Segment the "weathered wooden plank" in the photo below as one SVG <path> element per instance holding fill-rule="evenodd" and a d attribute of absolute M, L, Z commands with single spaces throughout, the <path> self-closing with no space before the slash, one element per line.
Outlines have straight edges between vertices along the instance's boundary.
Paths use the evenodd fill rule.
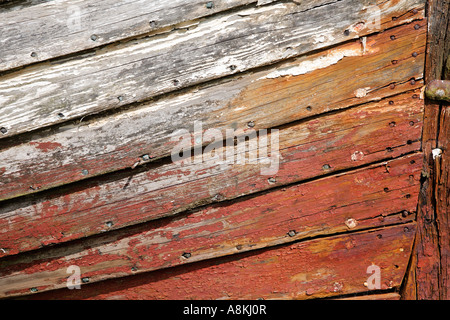
<path fill-rule="evenodd" d="M 246 253 L 225 258 L 211 260 L 179 267 L 83 286 L 81 290 L 70 290 L 66 289 L 35 295 L 29 298 L 46 299 L 163 299 L 167 300 L 186 299 L 309 299 L 319 297 L 331 297 L 344 294 L 371 292 L 367 286 L 371 275 L 367 270 L 372 265 L 379 266 L 381 289 L 396 288 L 400 285 L 407 265 L 416 226 L 412 223 L 404 225 L 377 230 L 308 241 L 260 251 Z"/>
<path fill-rule="evenodd" d="M 281 3 L 243 10 L 200 21 L 188 30 L 178 30 L 165 34 L 106 47 L 93 53 L 83 55 L 63 61 L 41 64 L 6 75 L 0 83 L 1 138 L 28 131 L 82 116 L 144 100 L 157 95 L 268 64 L 392 27 L 416 19 L 423 18 L 424 0 L 375 1 L 371 0 L 344 0 L 306 10 L 294 3 Z"/>
<path fill-rule="evenodd" d="M 148 104 L 138 109 L 87 123 L 63 126 L 48 133 L 32 135 L 27 141 L 0 151 L 0 200 L 35 192 L 112 171 L 131 167 L 142 162 L 142 154 L 155 159 L 169 155 L 177 141 L 171 141 L 171 135 L 178 130 L 184 129 L 193 132 L 193 121 L 201 119 L 203 130 L 214 128 L 225 134 L 226 129 L 246 130 L 251 121 L 255 130 L 274 127 L 300 119 L 370 101 L 422 86 L 426 29 L 426 21 L 401 26 L 367 38 L 364 46 L 358 41 L 352 42 L 262 71 L 253 73 L 213 86 L 204 86 L 196 90 Z M 298 74 L 291 76 L 275 76 L 287 72 Z M 416 30 L 415 24 L 423 26 Z"/>
<path fill-rule="evenodd" d="M 440 294 L 445 290 L 441 282 L 441 273 L 440 238 L 440 231 L 438 227 L 436 201 L 436 182 L 439 174 L 435 159 L 433 159 L 432 150 L 438 147 L 438 141 L 440 122 L 440 103 L 426 100 L 423 137 L 424 165 L 423 185 L 419 199 L 417 222 L 418 223 L 415 250 L 415 256 L 412 267 L 415 273 L 413 282 L 406 282 L 416 287 L 411 291 L 417 295 L 408 299 L 421 299 L 434 300 L 440 299 Z M 427 44 L 427 54 L 425 72 L 426 83 L 438 79 L 443 79 L 443 68 L 446 58 L 450 53 L 450 45 L 448 40 L 450 33 L 449 15 L 450 1 L 446 0 L 428 0 L 427 9 L 429 21 Z"/>
<path fill-rule="evenodd" d="M 74 239 L 174 214 L 201 205 L 233 198 L 271 188 L 394 157 L 420 149 L 421 124 L 423 113 L 423 100 L 413 98 L 412 92 L 335 114 L 329 115 L 284 128 L 279 131 L 279 143 L 280 155 L 279 170 L 271 176 L 260 174 L 268 165 L 258 161 L 244 165 L 235 162 L 229 165 L 219 165 L 211 157 L 211 153 L 225 154 L 230 148 L 225 147 L 205 153 L 204 162 L 181 165 L 177 162 L 171 162 L 153 167 L 149 170 L 133 171 L 100 179 L 74 187 L 61 188 L 46 196 L 27 198 L 6 203 L 0 209 L 0 256 L 8 255 Z M 241 152 L 232 146 L 232 154 Z M 258 138 L 252 138 L 257 143 Z"/>
<path fill-rule="evenodd" d="M 338 299 L 340 300 L 400 300 L 401 297 L 400 294 L 399 294 L 395 292 L 390 292 L 392 293 L 376 294 L 366 295 L 351 297 L 343 298 Z"/>
<path fill-rule="evenodd" d="M 449 216 L 450 200 L 450 161 L 449 157 L 450 149 L 450 104 L 443 104 L 440 119 L 440 126 L 438 142 L 438 147 L 443 153 L 439 156 L 435 156 L 434 160 L 436 164 L 435 198 L 436 204 L 436 223 L 438 232 L 439 256 L 439 300 L 450 300 L 450 220 Z"/>
<path fill-rule="evenodd" d="M 214 205 L 198 211 L 169 219 L 162 219 L 135 228 L 110 232 L 92 240 L 87 239 L 74 245 L 68 244 L 61 248 L 50 249 L 46 252 L 30 253 L 0 261 L 0 296 L 18 293 L 28 293 L 31 287 L 36 287 L 39 291 L 64 287 L 66 269 L 71 265 L 78 265 L 83 271 L 83 277 L 87 277 L 92 282 L 195 262 L 281 244 L 296 240 L 355 230 L 359 230 L 411 221 L 417 205 L 422 154 L 417 154 L 367 168 L 274 191 L 232 203 Z"/>
<path fill-rule="evenodd" d="M 0 48 L 0 72 L 10 69 L 97 47 L 125 39 L 158 32 L 166 32 L 183 22 L 197 19 L 241 6 L 257 3 L 257 0 L 215 0 L 212 6 L 203 0 L 180 0 L 168 1 L 160 0 L 114 1 L 108 0 L 104 1 L 67 0 L 63 1 L 50 1 L 13 11 L 0 12 L 0 28 L 2 32 L 2 39 L 9 44 Z M 305 9 L 310 6 L 319 5 L 325 0 L 317 0 L 304 5 Z"/>

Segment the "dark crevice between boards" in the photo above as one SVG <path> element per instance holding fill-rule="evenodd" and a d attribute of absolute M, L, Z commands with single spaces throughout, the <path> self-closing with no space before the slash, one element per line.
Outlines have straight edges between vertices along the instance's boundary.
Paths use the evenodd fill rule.
<path fill-rule="evenodd" d="M 30 7 L 44 3 L 55 1 L 56 0 L 0 0 L 0 13 L 11 11 L 19 10 L 28 7 Z"/>

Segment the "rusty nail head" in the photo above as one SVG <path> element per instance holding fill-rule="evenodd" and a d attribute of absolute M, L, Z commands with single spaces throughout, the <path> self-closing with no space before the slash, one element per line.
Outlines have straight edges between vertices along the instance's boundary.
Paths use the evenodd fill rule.
<path fill-rule="evenodd" d="M 395 89 L 395 84 L 393 83 L 392 84 L 391 83 L 389 87 L 391 88 L 389 89 Z"/>
<path fill-rule="evenodd" d="M 390 38 L 391 40 L 395 40 L 396 39 L 395 35 L 391 35 Z"/>
<path fill-rule="evenodd" d="M 6 134 L 7 133 L 7 129 L 3 127 L 2 128 L 1 126 L 0 131 L 2 134 Z"/>
<path fill-rule="evenodd" d="M 344 32 L 345 37 L 346 36 L 349 36 L 350 34 L 350 32 L 347 28 Z"/>
<path fill-rule="evenodd" d="M 420 25 L 418 24 L 417 23 L 414 27 L 415 31 L 416 30 L 420 29 Z"/>
<path fill-rule="evenodd" d="M 328 164 L 324 164 L 326 165 L 323 165 L 323 169 L 326 170 L 328 170 L 332 167 Z"/>
<path fill-rule="evenodd" d="M 417 52 L 413 52 L 412 55 L 413 57 L 417 57 L 418 55 L 418 53 Z"/>

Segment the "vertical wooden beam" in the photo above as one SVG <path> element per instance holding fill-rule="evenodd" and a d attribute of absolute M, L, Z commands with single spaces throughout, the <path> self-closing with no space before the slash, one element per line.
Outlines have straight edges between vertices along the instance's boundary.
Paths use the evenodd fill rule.
<path fill-rule="evenodd" d="M 411 261 L 411 267 L 406 279 L 402 294 L 402 299 L 449 299 L 449 271 L 448 267 L 449 251 L 449 226 L 448 215 L 449 193 L 449 183 L 448 176 L 450 168 L 448 154 L 449 126 L 449 104 L 436 101 L 426 101 L 422 142 L 425 160 L 422 176 L 422 187 L 419 197 L 417 220 L 417 232 L 413 255 Z M 427 12 L 429 24 L 428 29 L 427 52 L 425 71 L 425 82 L 444 78 L 446 60 L 450 53 L 450 25 L 449 20 L 450 0 L 429 0 L 427 6 Z M 433 158 L 432 150 L 437 148 L 443 149 L 442 155 Z"/>

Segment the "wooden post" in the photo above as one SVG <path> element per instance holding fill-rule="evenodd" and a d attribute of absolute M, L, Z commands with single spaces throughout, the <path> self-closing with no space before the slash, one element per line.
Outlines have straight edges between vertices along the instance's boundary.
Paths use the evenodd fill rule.
<path fill-rule="evenodd" d="M 448 211 L 450 191 L 449 175 L 450 165 L 449 153 L 450 121 L 450 110 L 448 102 L 429 100 L 427 98 L 425 110 L 422 143 L 425 158 L 422 176 L 422 187 L 420 192 L 417 219 L 417 231 L 415 244 L 409 272 L 405 280 L 402 295 L 402 299 L 450 299 L 450 282 L 449 257 L 450 241 L 449 236 L 450 228 Z M 446 60 L 450 53 L 450 24 L 449 20 L 450 0 L 428 0 L 428 22 L 429 20 L 425 77 L 426 85 L 434 80 L 446 79 L 449 73 L 446 69 Z"/>

